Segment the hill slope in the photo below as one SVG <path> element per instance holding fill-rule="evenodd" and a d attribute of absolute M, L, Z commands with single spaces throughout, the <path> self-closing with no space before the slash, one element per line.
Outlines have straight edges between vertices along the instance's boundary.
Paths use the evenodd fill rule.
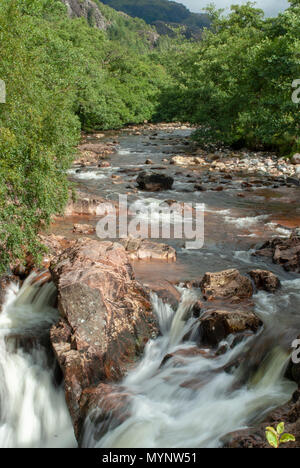
<path fill-rule="evenodd" d="M 170 24 L 174 26 L 184 25 L 186 33 L 192 35 L 197 35 L 205 27 L 209 27 L 210 23 L 208 15 L 204 14 L 191 13 L 184 5 L 173 1 L 165 0 L 103 0 L 103 2 L 119 11 L 122 11 L 131 16 L 141 18 L 148 24 L 158 25 L 161 34 L 163 30 L 161 23 Z"/>

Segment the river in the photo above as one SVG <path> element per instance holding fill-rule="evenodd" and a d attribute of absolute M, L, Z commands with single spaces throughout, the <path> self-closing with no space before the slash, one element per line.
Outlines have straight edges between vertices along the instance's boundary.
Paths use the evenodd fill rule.
<path fill-rule="evenodd" d="M 177 263 L 134 262 L 135 276 L 146 284 L 163 280 L 179 283 L 188 280 L 198 280 L 205 272 L 236 268 L 243 274 L 254 268 L 269 269 L 281 279 L 282 287 L 275 295 L 260 291 L 253 298 L 256 313 L 265 325 L 256 335 L 247 337 L 231 350 L 229 336 L 227 352 L 210 359 L 206 354 L 193 356 L 182 353 L 195 345 L 195 335 L 190 332 L 188 341 L 182 338 L 194 328 L 196 320 L 189 312 L 199 293 L 195 290 L 179 289 L 183 296 L 176 312 L 153 293 L 152 302 L 159 319 L 162 335 L 147 344 L 142 360 L 126 377 L 121 385 L 131 396 L 129 414 L 124 423 L 117 425 L 113 419 L 105 422 L 106 429 L 99 431 L 96 415 L 91 415 L 86 422 L 81 446 L 89 447 L 217 447 L 222 445 L 226 434 L 259 421 L 271 410 L 289 400 L 297 386 L 283 377 L 289 357 L 287 350 L 299 322 L 298 314 L 300 302 L 300 275 L 286 272 L 279 266 L 250 254 L 264 241 L 273 237 L 289 235 L 289 227 L 298 226 L 299 214 L 294 203 L 299 195 L 299 189 L 285 186 L 275 187 L 258 186 L 238 197 L 245 175 L 235 176 L 227 182 L 226 190 L 194 191 L 191 184 L 207 177 L 203 168 L 185 168 L 167 164 L 165 159 L 175 154 L 184 154 L 190 130 L 148 131 L 138 135 L 121 132 L 117 134 L 119 145 L 116 152 L 110 157 L 111 167 L 72 169 L 69 176 L 81 190 L 104 197 L 108 200 L 117 200 L 119 194 L 129 193 L 129 201 L 156 208 L 161 201 L 170 199 L 180 202 L 205 203 L 205 246 L 198 250 L 186 250 L 182 240 L 161 239 L 176 248 Z M 61 384 L 55 381 L 55 363 L 41 345 L 25 347 L 19 337 L 46 333 L 58 317 L 54 306 L 53 285 L 31 285 L 32 277 L 19 290 L 17 286 L 11 287 L 0 320 L 0 409 L 0 447 L 76 447 Z M 173 175 L 175 182 L 173 190 L 167 192 L 147 193 L 133 189 L 137 170 L 150 168 Z M 72 228 L 74 222 L 83 222 L 81 217 L 59 219 L 51 228 L 51 232 L 73 237 Z M 171 358 L 162 365 L 164 357 L 179 350 L 181 354 L 180 358 Z M 241 354 L 249 356 L 244 364 L 238 365 Z M 98 220 L 95 216 L 85 219 L 95 226 Z M 151 166 L 144 164 L 149 157 L 153 161 Z"/>

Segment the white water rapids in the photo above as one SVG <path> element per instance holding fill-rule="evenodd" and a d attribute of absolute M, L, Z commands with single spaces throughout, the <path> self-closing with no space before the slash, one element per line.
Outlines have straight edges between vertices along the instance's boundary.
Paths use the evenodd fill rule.
<path fill-rule="evenodd" d="M 222 355 L 215 358 L 207 358 L 201 355 L 189 357 L 181 355 L 171 358 L 161 365 L 166 354 L 195 346 L 193 333 L 190 341 L 182 340 L 197 319 L 191 317 L 190 310 L 196 299 L 196 292 L 183 289 L 182 301 L 176 313 L 153 294 L 152 302 L 159 319 L 162 336 L 148 343 L 143 358 L 137 367 L 127 375 L 121 386 L 132 396 L 129 407 L 130 416 L 118 426 L 110 420 L 102 438 L 98 440 L 95 436 L 99 429 L 89 417 L 86 422 L 84 436 L 81 443 L 83 447 L 111 448 L 164 447 L 214 447 L 222 445 L 222 437 L 232 431 L 244 427 L 262 418 L 267 411 L 288 401 L 296 385 L 283 378 L 288 356 L 279 345 L 272 345 L 258 367 L 243 380 L 245 373 L 241 366 L 229 371 L 223 369 L 250 348 L 251 353 L 255 348 L 257 338 L 248 338 Z M 50 326 L 57 318 L 57 311 L 53 308 L 54 288 L 50 283 L 41 287 L 32 284 L 30 277 L 19 291 L 17 286 L 11 287 L 3 310 L 0 316 L 0 447 L 77 447 L 62 387 L 55 384 L 53 364 L 44 346 L 31 344 L 28 349 L 20 344 L 29 337 L 47 335 Z M 256 310 L 264 319 L 266 326 L 259 337 L 263 338 L 269 328 L 274 329 L 274 320 L 283 308 L 290 308 L 290 298 L 299 299 L 299 280 L 284 282 L 280 298 L 262 292 L 255 296 Z"/>
<path fill-rule="evenodd" d="M 31 286 L 32 276 L 27 280 L 19 291 L 17 286 L 10 287 L 3 310 L 0 316 L 0 448 L 34 448 L 75 447 L 76 443 L 71 422 L 65 402 L 63 387 L 55 386 L 53 362 L 51 365 L 46 348 L 40 345 L 29 344 L 29 350 L 23 349 L 20 343 L 28 341 L 33 337 L 42 336 L 57 319 L 58 313 L 53 307 L 53 299 L 55 299 L 55 289 L 53 284 L 47 284 L 41 287 L 37 284 Z"/>
<path fill-rule="evenodd" d="M 217 447 L 222 444 L 222 437 L 235 430 L 246 427 L 252 422 L 262 419 L 267 412 L 289 400 L 296 386 L 283 377 L 289 355 L 279 346 L 273 344 L 247 382 L 238 386 L 239 379 L 244 376 L 241 368 L 228 373 L 223 370 L 226 365 L 235 360 L 250 347 L 255 346 L 255 338 L 248 338 L 224 354 L 213 359 L 201 356 L 173 358 L 161 365 L 166 354 L 196 346 L 194 342 L 182 342 L 182 338 L 191 328 L 196 319 L 187 317 L 191 305 L 195 300 L 195 293 L 186 289 L 176 314 L 156 296 L 152 297 L 153 304 L 158 315 L 163 336 L 148 343 L 142 361 L 125 379 L 121 384 L 132 397 L 129 408 L 131 416 L 116 428 L 112 417 L 105 434 L 100 440 L 96 440 L 97 429 L 93 415 L 86 421 L 84 438 L 82 443 L 83 447 L 112 448 L 174 448 Z M 270 310 L 276 316 L 276 300 L 271 294 L 259 293 L 256 297 L 256 309 L 262 317 L 265 313 L 268 323 Z M 285 284 L 283 298 L 288 301 L 290 290 L 294 286 L 292 281 Z"/>

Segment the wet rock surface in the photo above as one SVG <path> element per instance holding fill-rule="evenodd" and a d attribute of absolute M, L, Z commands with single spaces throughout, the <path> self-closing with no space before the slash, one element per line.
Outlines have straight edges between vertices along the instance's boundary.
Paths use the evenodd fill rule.
<path fill-rule="evenodd" d="M 279 278 L 273 273 L 269 271 L 265 270 L 261 270 L 257 269 L 258 270 L 253 270 L 249 272 L 250 277 L 253 279 L 255 286 L 257 290 L 264 290 L 270 292 L 274 292 L 280 288 L 281 284 Z"/>
<path fill-rule="evenodd" d="M 268 241 L 258 250 L 255 253 L 256 256 L 266 257 L 272 259 L 274 263 L 279 264 L 287 271 L 291 271 L 295 272 L 300 273 L 300 235 L 299 230 L 293 232 L 289 238 L 276 238 L 270 241 Z"/>
<path fill-rule="evenodd" d="M 79 435 L 83 419 L 80 410 L 80 400 L 83 390 L 102 382 L 118 381 L 141 354 L 147 341 L 158 334 L 157 322 L 150 303 L 148 293 L 135 279 L 125 249 L 118 243 L 82 240 L 65 251 L 51 266 L 52 276 L 58 290 L 58 304 L 61 320 L 51 330 L 51 342 L 65 379 L 65 393 L 77 436 Z"/>
<path fill-rule="evenodd" d="M 154 260 L 167 261 L 171 262 L 176 261 L 176 250 L 170 246 L 166 244 L 162 243 L 154 242 L 148 239 L 132 238 L 123 239 L 119 242 L 123 245 L 131 260 Z"/>
<path fill-rule="evenodd" d="M 244 306 L 245 307 L 233 308 L 234 307 L 219 309 L 211 309 L 204 312 L 199 321 L 199 340 L 201 345 L 208 346 L 217 347 L 219 343 L 231 334 L 237 334 L 246 331 L 257 332 L 262 323 L 260 319 L 255 314 L 251 309 Z"/>
<path fill-rule="evenodd" d="M 201 284 L 201 290 L 203 295 L 206 300 L 210 301 L 223 298 L 224 299 L 234 298 L 239 299 L 243 299 L 251 297 L 253 293 L 253 287 L 250 279 L 245 276 L 240 274 L 238 270 L 234 269 L 229 269 L 221 272 L 211 273 L 206 273 L 203 278 Z"/>

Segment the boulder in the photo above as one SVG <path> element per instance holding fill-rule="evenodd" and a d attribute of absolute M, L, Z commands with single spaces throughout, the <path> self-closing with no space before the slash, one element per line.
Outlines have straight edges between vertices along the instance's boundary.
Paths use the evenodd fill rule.
<path fill-rule="evenodd" d="M 143 190 L 148 191 L 154 192 L 166 190 L 171 190 L 174 182 L 173 178 L 164 174 L 156 173 L 149 173 L 142 171 L 138 176 L 136 181 L 139 188 Z"/>
<path fill-rule="evenodd" d="M 83 391 L 100 383 L 118 381 L 125 375 L 128 369 L 141 355 L 148 340 L 157 336 L 159 332 L 157 320 L 151 306 L 149 294 L 134 278 L 133 271 L 124 247 L 117 243 L 80 239 L 71 247 L 63 252 L 57 260 L 51 264 L 52 278 L 58 290 L 58 306 L 61 319 L 51 330 L 51 342 L 58 361 L 64 375 L 66 399 L 73 422 L 77 438 L 80 434 L 83 418 L 80 407 L 80 401 Z"/>
<path fill-rule="evenodd" d="M 300 235 L 299 230 L 295 230 L 289 238 L 276 238 L 266 242 L 260 249 L 256 251 L 253 255 L 258 256 L 268 257 L 272 259 L 274 263 L 279 264 L 287 271 L 300 272 Z"/>
<path fill-rule="evenodd" d="M 300 154 L 298 153 L 297 153 L 293 155 L 291 159 L 291 163 L 295 165 L 296 165 L 300 164 Z"/>
<path fill-rule="evenodd" d="M 219 272 L 211 273 L 207 272 L 202 279 L 201 286 L 202 294 L 206 300 L 225 299 L 234 298 L 241 299 L 250 298 L 253 293 L 253 287 L 250 279 L 240 274 L 238 270 L 234 269 L 230 269 Z"/>
<path fill-rule="evenodd" d="M 215 309 L 207 310 L 200 318 L 199 332 L 200 344 L 206 346 L 210 346 L 215 347 L 230 334 L 235 334 L 245 332 L 247 329 L 255 333 L 261 325 L 261 321 L 252 311 L 247 308 L 243 308 L 233 309 L 235 308 L 225 309 L 217 308 Z"/>
<path fill-rule="evenodd" d="M 264 290 L 268 292 L 274 292 L 280 288 L 281 284 L 279 279 L 276 275 L 269 271 L 265 270 L 256 269 L 249 272 L 249 274 L 253 280 L 256 288 L 258 290 Z"/>
<path fill-rule="evenodd" d="M 122 240 L 120 242 L 128 253 L 130 260 L 152 260 L 169 261 L 171 262 L 176 261 L 176 253 L 175 249 L 170 246 L 166 244 L 154 242 L 147 239 L 135 238 L 130 237 Z"/>

